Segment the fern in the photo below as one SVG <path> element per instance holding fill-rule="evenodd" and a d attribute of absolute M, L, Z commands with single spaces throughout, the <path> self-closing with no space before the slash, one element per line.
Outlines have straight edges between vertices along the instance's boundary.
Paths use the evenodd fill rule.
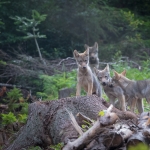
<path fill-rule="evenodd" d="M 17 119 L 15 115 L 11 112 L 7 113 L 9 114 L 1 114 L 2 118 L 2 124 L 4 125 L 8 125 L 13 123 L 17 121 Z"/>
<path fill-rule="evenodd" d="M 52 148 L 54 150 L 61 150 L 64 144 L 62 143 L 58 143 L 57 145 L 53 145 L 49 147 Z"/>
<path fill-rule="evenodd" d="M 58 97 L 58 92 L 60 89 L 68 87 L 68 88 L 73 87 L 75 87 L 76 83 L 76 72 L 74 69 L 74 71 L 67 73 L 65 72 L 61 74 L 58 74 L 54 76 L 41 75 L 40 77 L 43 81 L 43 91 L 37 92 L 38 97 L 42 97 L 44 99 L 57 99 Z"/>
<path fill-rule="evenodd" d="M 15 88 L 11 90 L 7 93 L 7 97 L 10 101 L 10 103 L 15 102 L 16 102 L 20 99 L 19 98 L 23 96 L 20 89 L 16 88 Z"/>
<path fill-rule="evenodd" d="M 22 123 L 26 123 L 27 119 L 27 115 L 25 114 L 19 114 L 18 117 L 18 122 Z"/>

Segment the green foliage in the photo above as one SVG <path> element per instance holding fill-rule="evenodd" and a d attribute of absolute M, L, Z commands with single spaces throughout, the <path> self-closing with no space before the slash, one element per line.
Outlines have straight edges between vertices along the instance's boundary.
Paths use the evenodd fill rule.
<path fill-rule="evenodd" d="M 46 57 L 50 59 L 61 57 L 61 58 L 73 56 L 72 55 L 73 48 L 82 51 L 84 50 L 83 45 L 86 43 L 92 45 L 96 40 L 100 46 L 100 56 L 101 60 L 110 60 L 116 51 L 121 51 L 123 56 L 130 56 L 131 58 L 135 58 L 139 52 L 139 56 L 142 53 L 141 48 L 148 48 L 150 44 L 150 34 L 149 36 L 150 24 L 149 1 L 138 1 L 140 2 L 131 1 L 127 3 L 125 1 L 113 0 L 102 0 L 86 1 L 82 0 L 78 1 L 73 0 L 59 1 L 52 0 L 50 1 L 32 1 L 32 2 L 20 0 L 21 1 L 12 1 L 11 3 L 3 5 L 0 10 L 0 17 L 5 24 L 5 28 L 1 32 L 0 42 L 5 45 L 3 47 L 8 53 L 9 51 L 6 45 L 9 44 L 13 49 L 18 50 L 18 46 L 20 41 L 24 41 L 24 44 L 29 46 L 26 48 L 22 48 L 22 52 L 26 52 L 31 56 L 35 55 L 33 45 L 34 47 L 34 43 L 32 42 L 25 43 L 25 39 L 35 38 L 43 38 L 46 34 L 47 39 L 39 39 L 39 42 L 42 48 L 43 46 L 42 54 Z M 21 32 L 16 32 L 16 27 L 13 23 L 14 20 L 10 19 L 10 15 L 14 19 Z M 38 34 L 39 30 L 37 27 L 39 27 L 43 34 L 43 35 Z M 35 29 L 36 35 L 33 34 L 33 25 Z M 22 34 L 23 30 L 26 35 Z M 140 14 L 143 12 L 144 16 Z M 37 10 L 33 10 L 34 7 Z M 41 11 L 43 14 L 42 16 Z"/>
<path fill-rule="evenodd" d="M 32 41 L 25 43 L 26 40 L 32 38 L 43 38 L 46 34 L 47 39 L 39 39 L 39 43 L 43 48 L 41 51 L 43 55 L 49 59 L 61 58 L 73 56 L 72 55 L 73 48 L 82 51 L 84 50 L 83 45 L 86 43 L 92 45 L 96 41 L 99 43 L 100 55 L 101 60 L 110 60 L 117 51 L 121 51 L 122 56 L 129 56 L 132 58 L 136 59 L 137 54 L 143 53 L 140 48 L 148 48 L 150 44 L 149 35 L 150 25 L 150 21 L 149 14 L 148 8 L 150 4 L 148 1 L 140 2 L 136 2 L 132 1 L 127 3 L 124 1 L 114 0 L 116 1 L 108 0 L 102 0 L 86 1 L 82 0 L 78 1 L 73 0 L 59 1 L 52 0 L 50 1 L 34 1 L 30 2 L 21 0 L 19 2 L 13 1 L 8 4 L 2 5 L 0 12 L 0 17 L 5 24 L 5 29 L 3 29 L 1 33 L 0 42 L 5 45 L 10 44 L 15 50 L 17 49 L 20 41 L 24 41 L 24 44 L 28 44 L 28 48 L 24 48 L 22 52 L 26 52 L 31 56 L 35 55 L 33 46 L 35 45 Z M 11 16 L 15 20 L 16 24 L 21 32 L 16 32 L 16 27 L 13 23 L 13 20 L 9 18 Z M 44 35 L 40 35 L 38 26 Z M 145 15 L 139 16 L 141 10 Z M 3 46 L 7 52 L 11 51 L 4 47 L 8 46 Z M 33 5 L 37 9 L 33 11 Z M 36 33 L 34 36 L 33 32 L 33 28 Z M 12 41 L 14 45 L 12 46 Z M 24 32 L 24 34 L 20 33 Z M 42 12 L 43 14 L 39 13 Z"/>
<path fill-rule="evenodd" d="M 18 102 L 19 100 L 19 98 L 23 96 L 20 89 L 19 89 L 15 87 L 16 88 L 14 88 L 7 93 L 7 97 L 9 100 L 9 104 L 11 104 L 15 102 Z"/>
<path fill-rule="evenodd" d="M 94 121 L 93 119 L 91 124 L 91 122 L 90 122 L 83 120 L 83 122 L 82 126 L 81 126 L 83 131 L 85 132 L 90 128 L 92 127 L 92 123 L 93 123 L 94 123 Z"/>
<path fill-rule="evenodd" d="M 142 68 L 144 71 L 144 73 L 148 74 L 150 70 L 150 59 L 148 54 L 146 53 L 145 52 L 143 56 L 140 57 L 142 58 L 141 63 Z M 143 57 L 144 57 L 144 58 L 143 59 Z"/>
<path fill-rule="evenodd" d="M 22 123 L 26 123 L 27 119 L 27 115 L 25 114 L 18 114 L 18 122 Z"/>
<path fill-rule="evenodd" d="M 38 11 L 34 10 L 32 10 L 32 18 L 36 21 L 38 22 L 36 23 L 37 25 L 40 24 L 43 20 L 44 22 L 47 16 L 46 14 L 41 15 Z"/>
<path fill-rule="evenodd" d="M 56 58 L 61 58 L 62 55 L 63 57 L 63 51 L 62 53 L 61 49 L 54 48 L 54 54 Z"/>
<path fill-rule="evenodd" d="M 109 102 L 109 99 L 105 93 L 103 91 L 102 96 L 107 102 Z"/>
<path fill-rule="evenodd" d="M 127 150 L 149 150 L 149 146 L 143 143 L 140 143 L 134 146 L 129 147 L 129 149 Z"/>
<path fill-rule="evenodd" d="M 29 104 L 25 102 L 23 103 L 21 103 L 18 105 L 22 107 L 20 113 L 24 115 L 27 115 L 28 113 L 28 108 Z"/>
<path fill-rule="evenodd" d="M 1 21 L 3 19 L 0 18 L 0 28 L 4 28 L 4 22 Z M 1 9 L 2 5 L 7 3 L 9 2 L 0 2 L 0 7 Z"/>
<path fill-rule="evenodd" d="M 120 10 L 120 15 L 118 19 L 121 21 L 118 21 L 117 19 L 116 26 L 118 27 L 117 31 L 118 33 L 118 37 L 113 39 L 114 40 L 110 39 L 111 40 L 107 43 L 102 45 L 101 43 L 100 46 L 100 52 L 101 50 L 100 57 L 101 59 L 105 58 L 106 59 L 109 61 L 114 57 L 114 54 L 118 53 L 119 51 L 122 56 L 127 56 L 133 59 L 137 59 L 137 55 L 141 54 L 141 49 L 144 49 L 146 42 L 147 41 L 143 40 L 143 36 L 141 33 L 143 32 L 142 27 L 144 24 L 143 18 L 140 18 L 130 11 L 125 9 L 126 10 Z M 149 43 L 148 41 L 147 43 Z M 140 29 L 142 30 L 139 30 Z"/>
<path fill-rule="evenodd" d="M 24 114 L 28 114 L 28 106 L 29 104 L 25 102 L 25 98 L 24 100 L 23 95 L 21 92 L 21 90 L 15 87 L 16 88 L 14 88 L 8 92 L 7 91 L 7 95 L 6 99 L 3 99 L 3 101 L 7 103 L 9 108 L 9 112 L 10 111 L 16 112 L 14 111 L 20 108 L 20 113 Z"/>
<path fill-rule="evenodd" d="M 57 74 L 53 76 L 41 75 L 40 77 L 43 81 L 43 91 L 41 92 L 37 92 L 37 96 L 39 97 L 43 97 L 43 99 L 58 99 L 58 90 L 60 90 L 60 89 L 68 87 L 68 88 L 73 87 L 75 87 L 76 83 L 76 70 L 75 70 L 71 72 L 65 72 L 61 74 Z"/>
<path fill-rule="evenodd" d="M 137 68 L 133 68 L 127 65 L 129 64 L 125 63 L 117 63 L 113 65 L 113 69 L 120 73 L 124 71 L 122 70 L 126 70 L 127 74 L 126 75 L 129 79 L 134 80 L 143 80 L 148 79 L 150 78 L 150 74 L 148 74 L 149 68 L 147 67 L 146 66 L 149 65 L 149 61 L 144 61 L 145 65 L 145 68 L 144 66 L 141 66 L 142 71 Z M 113 71 L 111 71 L 112 76 L 113 75 Z"/>
<path fill-rule="evenodd" d="M 103 60 L 104 57 L 107 61 L 112 61 L 112 57 L 113 59 L 112 55 L 113 57 L 114 55 L 119 49 L 116 44 L 109 43 L 111 44 L 103 44 L 100 46 L 100 50 L 99 55 L 100 60 Z"/>
<path fill-rule="evenodd" d="M 22 95 L 21 90 L 15 87 L 16 88 L 14 88 L 7 93 L 7 96 L 5 101 L 9 103 L 8 104 L 9 108 L 12 108 L 12 104 L 17 103 L 15 102 L 19 102 L 19 98 L 23 96 Z"/>
<path fill-rule="evenodd" d="M 19 114 L 16 116 L 15 117 L 14 113 L 10 112 L 7 114 L 1 114 L 2 121 L 2 125 L 7 125 L 11 124 L 15 122 L 26 123 L 27 119 L 27 115 L 25 114 Z"/>
<path fill-rule="evenodd" d="M 121 57 L 122 55 L 120 50 L 118 50 L 114 55 L 113 59 L 111 59 L 115 62 L 119 62 L 121 59 Z"/>
<path fill-rule="evenodd" d="M 5 61 L 1 60 L 0 61 L 0 65 L 6 65 L 7 63 Z"/>
<path fill-rule="evenodd" d="M 52 148 L 54 150 L 61 150 L 64 144 L 62 143 L 58 143 L 57 145 L 53 145 L 49 147 Z"/>
<path fill-rule="evenodd" d="M 10 17 L 15 20 L 15 25 L 16 23 L 19 27 L 18 31 L 19 31 L 23 32 L 27 34 L 27 36 L 24 36 L 23 39 L 34 39 L 36 47 L 38 51 L 40 59 L 43 63 L 45 65 L 46 65 L 42 57 L 40 47 L 39 49 L 39 45 L 37 41 L 37 38 L 46 38 L 46 36 L 44 35 L 40 35 L 39 29 L 37 28 L 37 24 L 38 25 L 43 21 L 45 20 L 47 15 L 43 14 L 45 15 L 40 15 L 40 13 L 35 10 L 32 10 L 32 19 L 29 19 L 25 17 L 20 17 L 18 16 L 14 17 Z M 32 33 L 28 31 L 30 31 L 31 29 Z"/>
<path fill-rule="evenodd" d="M 127 11 L 122 11 L 123 15 L 124 13 L 125 19 L 129 22 L 129 26 L 133 29 L 131 30 L 136 30 L 137 29 L 139 25 L 143 25 L 144 21 L 143 20 L 135 19 L 135 17 L 134 13 L 131 13 L 131 11 L 125 12 Z"/>
<path fill-rule="evenodd" d="M 101 116 L 101 117 L 105 115 L 105 111 L 103 110 L 99 112 L 98 115 Z"/>
<path fill-rule="evenodd" d="M 44 35 L 40 35 L 39 31 L 38 33 L 39 30 L 37 27 L 36 29 L 37 25 L 38 25 L 43 21 L 45 20 L 47 15 L 43 14 L 44 15 L 40 15 L 40 13 L 38 11 L 34 10 L 32 10 L 32 19 L 29 19 L 25 17 L 18 17 L 20 16 L 11 17 L 11 19 L 15 20 L 15 24 L 18 25 L 19 29 L 16 30 L 23 32 L 27 34 L 27 36 L 24 36 L 23 39 L 39 38 L 46 38 L 46 36 Z M 28 31 L 32 31 L 33 33 L 32 33 Z M 37 32 L 35 35 L 34 33 L 36 32 Z"/>
<path fill-rule="evenodd" d="M 8 125 L 13 123 L 17 121 L 17 119 L 15 115 L 11 112 L 7 113 L 9 114 L 1 114 L 2 118 L 2 124 L 4 125 Z"/>

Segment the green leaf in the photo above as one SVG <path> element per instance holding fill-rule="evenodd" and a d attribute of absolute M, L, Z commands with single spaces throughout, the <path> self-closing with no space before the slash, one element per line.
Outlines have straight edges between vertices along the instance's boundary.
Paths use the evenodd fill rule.
<path fill-rule="evenodd" d="M 103 109 L 102 111 L 100 111 L 98 115 L 102 117 L 103 115 L 104 117 L 105 113 Z"/>
<path fill-rule="evenodd" d="M 18 121 L 22 123 L 26 123 L 27 117 L 27 115 L 25 114 L 19 114 L 18 117 L 19 115 L 18 120 Z"/>
<path fill-rule="evenodd" d="M 56 145 L 51 145 L 50 148 L 52 148 L 54 150 L 61 150 L 64 144 L 63 143 L 59 143 Z"/>
<path fill-rule="evenodd" d="M 149 149 L 148 145 L 147 145 L 143 143 L 140 143 L 134 146 L 129 147 L 129 150 L 149 150 Z"/>
<path fill-rule="evenodd" d="M 82 125 L 82 128 L 85 129 L 86 127 L 86 125 Z"/>
<path fill-rule="evenodd" d="M 2 124 L 5 125 L 11 124 L 17 121 L 16 116 L 11 112 L 7 113 L 9 114 L 1 114 L 2 116 Z"/>

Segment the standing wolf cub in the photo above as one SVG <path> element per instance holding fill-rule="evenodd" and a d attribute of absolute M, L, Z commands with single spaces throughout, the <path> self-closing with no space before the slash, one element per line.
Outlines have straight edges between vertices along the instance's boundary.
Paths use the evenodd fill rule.
<path fill-rule="evenodd" d="M 96 42 L 95 41 L 94 46 L 90 47 L 86 44 L 84 46 L 86 50 L 88 46 L 89 48 L 89 65 L 94 73 L 94 67 L 98 69 L 99 68 L 99 64 L 98 51 L 98 43 Z"/>
<path fill-rule="evenodd" d="M 95 73 L 98 79 L 103 87 L 105 93 L 109 99 L 111 104 L 112 104 L 123 111 L 125 111 L 126 110 L 125 99 L 124 93 L 120 86 L 114 85 L 112 87 L 111 80 L 112 80 L 110 76 L 110 73 L 109 66 L 107 63 L 107 65 L 103 70 L 99 70 L 95 68 L 94 67 Z M 116 104 L 115 101 L 117 98 L 118 100 L 118 101 Z"/>
<path fill-rule="evenodd" d="M 144 109 L 143 108 L 143 103 L 142 98 L 146 98 L 147 102 L 150 103 L 150 80 L 138 80 L 140 81 L 131 80 L 126 77 L 125 78 L 126 71 L 124 70 L 123 72 L 119 74 L 118 72 L 114 71 L 114 76 L 112 80 L 116 83 L 115 84 L 119 85 L 123 90 L 128 100 L 129 106 L 130 104 L 131 111 L 135 112 L 134 111 L 134 109 L 137 104 L 138 111 L 141 113 L 142 113 Z"/>
<path fill-rule="evenodd" d="M 84 53 L 78 53 L 77 50 L 74 50 L 73 55 L 74 53 L 74 59 L 75 57 L 78 66 L 77 73 L 77 83 L 76 92 L 76 96 L 79 96 L 81 92 L 81 88 L 82 86 L 87 93 L 87 95 L 90 95 L 95 94 L 100 97 L 101 97 L 102 93 L 100 84 L 99 84 L 97 79 L 95 75 L 92 72 L 90 67 L 89 66 L 89 48 L 88 46 Z"/>

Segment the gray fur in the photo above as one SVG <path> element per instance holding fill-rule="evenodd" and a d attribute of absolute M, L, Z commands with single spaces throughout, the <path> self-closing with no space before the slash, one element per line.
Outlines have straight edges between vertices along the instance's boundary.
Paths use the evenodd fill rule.
<path fill-rule="evenodd" d="M 98 69 L 99 68 L 99 64 L 98 51 L 98 44 L 96 41 L 92 47 L 89 47 L 86 43 L 84 46 L 86 50 L 88 46 L 89 48 L 89 65 L 93 73 L 94 71 L 94 67 Z"/>
<path fill-rule="evenodd" d="M 99 70 L 95 68 L 95 73 L 98 79 L 104 90 L 104 91 L 109 99 L 110 103 L 114 105 L 116 107 L 124 111 L 126 110 L 125 102 L 125 98 L 124 93 L 120 86 L 112 86 L 111 81 L 109 66 L 108 63 L 107 66 L 103 69 L 105 70 Z M 116 99 L 118 99 L 117 103 L 116 100 Z"/>

